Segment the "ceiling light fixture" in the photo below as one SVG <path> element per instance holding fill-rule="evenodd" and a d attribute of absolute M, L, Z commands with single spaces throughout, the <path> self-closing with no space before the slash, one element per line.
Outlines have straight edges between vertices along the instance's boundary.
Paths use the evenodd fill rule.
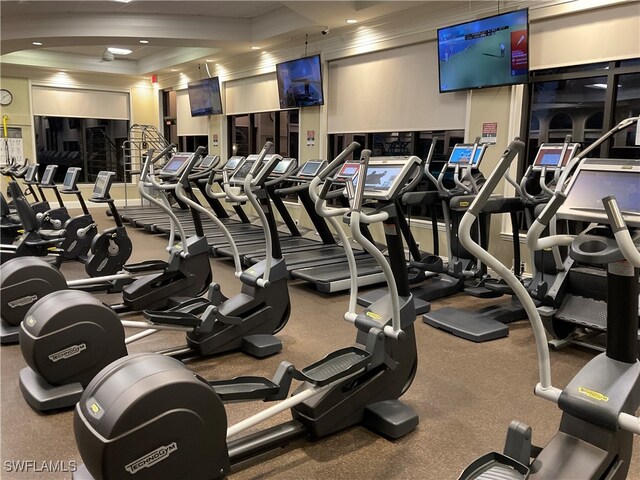
<path fill-rule="evenodd" d="M 105 62 L 110 62 L 114 60 L 115 58 L 114 54 L 109 51 L 110 50 L 106 50 L 102 52 L 100 59 Z"/>
<path fill-rule="evenodd" d="M 357 20 L 355 19 L 346 19 L 346 23 L 349 24 L 353 24 L 357 23 Z"/>
<path fill-rule="evenodd" d="M 147 44 L 150 42 L 147 40 L 139 40 L 139 43 L 143 44 Z"/>
<path fill-rule="evenodd" d="M 118 3 L 129 3 L 133 0 L 112 0 Z"/>
<path fill-rule="evenodd" d="M 251 50 L 258 50 L 262 47 L 257 46 L 253 46 L 252 45 Z"/>
<path fill-rule="evenodd" d="M 108 51 L 113 54 L 120 55 L 128 55 L 133 52 L 131 51 L 133 50 L 115 47 L 108 47 Z"/>
<path fill-rule="evenodd" d="M 35 41 L 31 43 L 34 45 L 37 46 L 41 46 L 44 44 L 41 42 Z"/>
<path fill-rule="evenodd" d="M 175 69 L 170 69 L 171 72 L 176 72 L 179 70 Z"/>
<path fill-rule="evenodd" d="M 206 59 L 207 64 L 208 63 L 211 63 L 215 61 L 212 59 Z"/>

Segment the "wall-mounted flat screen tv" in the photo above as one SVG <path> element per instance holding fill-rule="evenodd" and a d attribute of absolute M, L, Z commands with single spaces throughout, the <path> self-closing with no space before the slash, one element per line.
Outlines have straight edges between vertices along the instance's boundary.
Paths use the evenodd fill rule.
<path fill-rule="evenodd" d="M 187 87 L 191 112 L 191 116 L 219 115 L 223 113 L 222 108 L 219 79 L 218 77 L 211 77 L 195 82 L 189 83 Z"/>
<path fill-rule="evenodd" d="M 319 55 L 289 61 L 277 64 L 276 68 L 279 96 L 280 108 L 290 108 L 324 105 L 322 79 L 320 59 Z"/>
<path fill-rule="evenodd" d="M 438 59 L 440 92 L 446 92 L 480 88 L 527 83 L 529 74 L 528 49 L 528 9 L 523 9 L 444 28 L 438 30 Z"/>

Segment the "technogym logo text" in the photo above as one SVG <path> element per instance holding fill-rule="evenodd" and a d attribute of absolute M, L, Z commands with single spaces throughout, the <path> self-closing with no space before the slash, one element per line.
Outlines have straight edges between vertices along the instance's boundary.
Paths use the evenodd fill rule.
<path fill-rule="evenodd" d="M 29 296 L 22 297 L 7 303 L 8 306 L 13 309 L 19 307 L 28 305 L 34 302 L 38 299 L 38 296 L 34 295 L 27 295 Z"/>
<path fill-rule="evenodd" d="M 48 356 L 51 361 L 55 363 L 61 360 L 67 359 L 79 354 L 87 348 L 85 343 L 77 345 L 73 345 L 62 350 L 54 353 Z"/>
<path fill-rule="evenodd" d="M 173 442 L 166 446 L 162 446 L 126 465 L 125 468 L 130 474 L 135 474 L 141 469 L 150 467 L 162 461 L 167 459 L 169 455 L 177 450 L 177 446 L 176 442 Z"/>

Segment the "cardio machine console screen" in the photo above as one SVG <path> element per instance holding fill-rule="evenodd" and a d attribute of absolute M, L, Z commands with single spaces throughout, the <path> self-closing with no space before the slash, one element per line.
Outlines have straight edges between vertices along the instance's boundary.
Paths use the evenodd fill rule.
<path fill-rule="evenodd" d="M 341 180 L 345 180 L 350 179 L 358 172 L 359 168 L 359 162 L 346 162 L 342 167 L 336 177 L 336 179 Z"/>
<path fill-rule="evenodd" d="M 38 164 L 34 164 L 29 166 L 25 175 L 25 181 L 28 182 L 34 182 L 35 180 Z"/>
<path fill-rule="evenodd" d="M 272 172 L 272 175 L 281 175 L 288 171 L 289 167 L 293 163 L 295 159 L 291 158 L 283 158 L 275 167 Z"/>
<path fill-rule="evenodd" d="M 247 159 L 237 171 L 233 175 L 230 180 L 231 183 L 242 183 L 253 166 L 256 160 L 254 159 Z"/>
<path fill-rule="evenodd" d="M 365 197 L 374 199 L 389 200 L 397 191 L 401 183 L 406 177 L 407 173 L 412 166 L 420 161 L 418 157 L 413 156 L 399 159 L 391 160 L 387 157 L 376 158 L 374 157 L 369 160 L 365 181 L 364 192 Z M 356 189 L 357 187 L 359 174 L 351 179 Z"/>
<path fill-rule="evenodd" d="M 212 166 L 215 161 L 217 157 L 214 155 L 206 155 L 202 160 L 200 164 L 200 168 L 208 168 Z"/>
<path fill-rule="evenodd" d="M 478 166 L 483 156 L 486 149 L 486 145 L 478 145 L 472 162 L 470 162 L 474 145 L 470 144 L 456 144 L 449 158 L 448 163 L 450 165 L 455 165 L 459 164 L 463 165 L 467 165 L 471 163 L 472 166 Z"/>
<path fill-rule="evenodd" d="M 322 165 L 323 161 L 310 161 L 312 160 L 306 162 L 298 174 L 298 176 L 305 177 L 312 177 L 316 175 L 319 171 Z"/>
<path fill-rule="evenodd" d="M 231 159 L 230 157 L 224 167 L 225 170 L 230 171 L 235 170 L 238 166 L 243 159 L 244 161 L 244 157 L 240 156 L 232 156 Z"/>
<path fill-rule="evenodd" d="M 53 175 L 55 169 L 51 166 L 47 166 L 45 169 L 41 183 L 41 184 L 45 185 L 49 185 L 52 183 L 52 179 Z"/>
<path fill-rule="evenodd" d="M 71 167 L 67 169 L 63 183 L 63 190 L 70 190 L 75 189 L 78 175 L 80 170 L 78 167 Z"/>
<path fill-rule="evenodd" d="M 113 172 L 100 172 L 95 182 L 92 194 L 92 198 L 96 199 L 106 198 L 108 194 L 110 188 L 111 180 L 114 174 Z"/>
<path fill-rule="evenodd" d="M 173 176 L 177 174 L 183 167 L 188 161 L 192 154 L 190 153 L 176 153 L 160 171 L 160 176 Z"/>
<path fill-rule="evenodd" d="M 608 160 L 586 160 L 576 171 L 567 190 L 568 197 L 558 212 L 558 218 L 591 222 L 608 222 L 601 198 L 611 195 L 615 195 L 620 209 L 627 224 L 636 227 L 640 227 L 640 161 L 620 160 L 616 161 Z"/>
<path fill-rule="evenodd" d="M 577 150 L 578 143 L 573 143 L 568 145 L 563 158 L 561 160 L 562 151 L 565 145 L 561 144 L 543 144 L 538 151 L 533 164 L 534 167 L 544 167 L 559 168 L 565 166 L 568 162 L 573 157 Z"/>

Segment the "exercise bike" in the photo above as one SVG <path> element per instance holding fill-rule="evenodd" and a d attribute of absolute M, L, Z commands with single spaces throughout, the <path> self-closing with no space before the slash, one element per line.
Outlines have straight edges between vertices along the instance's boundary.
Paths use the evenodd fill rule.
<path fill-rule="evenodd" d="M 639 252 L 640 202 L 637 188 L 630 188 L 640 177 L 640 162 L 632 160 L 581 160 L 588 153 L 612 135 L 638 121 L 637 117 L 622 122 L 591 145 L 570 163 L 561 176 L 552 199 L 532 224 L 527 235 L 527 244 L 532 251 L 553 246 L 571 246 L 570 255 L 584 262 L 608 265 L 607 350 L 588 362 L 563 390 L 552 386 L 549 352 L 543 324 L 534 302 L 526 289 L 506 267 L 471 239 L 470 227 L 518 152 L 524 152 L 524 143 L 513 142 L 462 220 L 460 227 L 460 237 L 465 246 L 494 270 L 509 284 L 524 306 L 532 324 L 537 347 L 540 379 L 534 390 L 536 395 L 556 403 L 563 412 L 558 433 L 543 448 L 532 446 L 532 428 L 516 420 L 510 424 L 503 453 L 493 452 L 478 459 L 463 471 L 459 480 L 472 480 L 484 478 L 507 478 L 512 480 L 561 478 L 614 480 L 626 478 L 632 453 L 634 434 L 640 434 L 640 419 L 635 416 L 640 404 L 640 363 L 638 359 L 637 330 Z M 556 213 L 593 224 L 610 223 L 606 226 L 593 225 L 578 236 L 558 235 L 539 238 Z M 624 196 L 622 213 L 615 199 L 608 195 L 615 186 Z M 568 176 L 577 165 L 577 169 L 567 186 Z M 633 235 L 627 229 L 626 222 L 634 225 Z"/>
<path fill-rule="evenodd" d="M 173 359 L 158 355 L 132 355 L 119 360 L 105 368 L 92 380 L 76 407 L 74 418 L 74 430 L 79 451 L 85 463 L 74 474 L 74 479 L 117 478 L 135 473 L 144 478 L 164 478 L 214 479 L 226 476 L 235 464 L 286 444 L 304 435 L 321 438 L 361 423 L 380 435 L 393 439 L 408 435 L 419 423 L 415 410 L 398 399 L 412 384 L 417 358 L 414 332 L 415 310 L 408 285 L 407 271 L 392 198 L 401 188 L 417 157 L 408 157 L 406 166 L 390 186 L 368 190 L 365 185 L 367 158 L 371 151 L 364 151 L 357 188 L 349 188 L 353 203 L 351 208 L 337 210 L 338 217 L 344 215 L 356 240 L 379 261 L 390 286 L 388 294 L 359 314 L 352 310 L 356 306 L 357 274 L 352 269 L 351 281 L 353 288 L 345 320 L 352 322 L 357 330 L 355 345 L 331 352 L 321 360 L 300 370 L 287 361 L 281 364 L 272 380 L 259 377 L 240 377 L 232 380 L 207 382 Z M 256 415 L 227 428 L 227 417 L 223 403 L 250 400 L 281 401 Z M 361 223 L 384 221 L 390 261 L 360 231 Z M 240 437 L 247 430 L 290 408 L 292 421 Z M 329 215 L 340 236 L 346 238 L 335 218 L 335 210 L 325 207 L 323 198 L 328 187 L 316 195 L 316 208 L 323 215 Z M 361 203 L 364 199 L 380 201 L 373 213 L 363 213 Z M 325 177 L 344 159 L 337 159 L 320 173 Z M 288 397 L 293 380 L 303 383 Z M 321 181 L 318 176 L 310 188 L 316 188 Z M 349 265 L 354 268 L 355 260 L 351 251 Z M 349 241 L 344 241 L 345 248 L 350 251 Z M 358 145 L 349 146 L 352 152 Z"/>

